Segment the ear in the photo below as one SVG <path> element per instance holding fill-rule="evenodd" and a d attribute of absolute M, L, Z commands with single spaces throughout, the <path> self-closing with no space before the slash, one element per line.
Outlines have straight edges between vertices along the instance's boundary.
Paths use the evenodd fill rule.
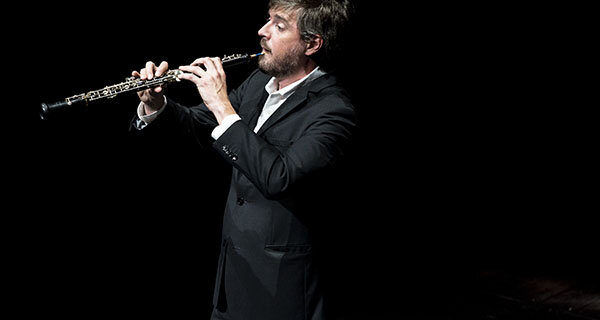
<path fill-rule="evenodd" d="M 306 42 L 306 49 L 305 53 L 308 57 L 309 56 L 313 55 L 320 50 L 323 44 L 323 40 L 322 36 L 317 34 L 318 35 L 313 35 L 310 40 Z"/>

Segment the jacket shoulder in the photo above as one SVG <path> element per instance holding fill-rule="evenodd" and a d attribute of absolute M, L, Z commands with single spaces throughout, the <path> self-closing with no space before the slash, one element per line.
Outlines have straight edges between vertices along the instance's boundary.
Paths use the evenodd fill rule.
<path fill-rule="evenodd" d="M 354 109 L 350 96 L 343 86 L 334 75 L 326 74 L 320 79 L 316 79 L 314 84 L 309 89 L 309 97 L 311 97 L 314 102 L 324 103 L 324 105 L 334 108 L 339 107 L 343 108 Z"/>
<path fill-rule="evenodd" d="M 259 69 L 257 68 L 249 75 L 245 81 L 244 81 L 246 85 L 251 85 L 262 86 L 264 87 L 271 78 L 272 77 L 263 72 Z"/>

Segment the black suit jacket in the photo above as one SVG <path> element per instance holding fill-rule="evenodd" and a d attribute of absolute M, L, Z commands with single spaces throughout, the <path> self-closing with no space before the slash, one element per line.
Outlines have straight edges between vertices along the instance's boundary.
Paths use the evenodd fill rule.
<path fill-rule="evenodd" d="M 267 95 L 264 87 L 271 77 L 257 70 L 228 96 L 242 120 L 235 122 L 216 142 L 206 137 L 217 124 L 213 115 L 204 105 L 188 108 L 169 100 L 163 113 L 149 127 L 169 127 L 194 137 L 202 144 L 210 143 L 223 158 L 233 166 L 231 183 L 223 220 L 222 243 L 213 302 L 213 319 L 255 319 L 260 320 L 325 319 L 325 313 L 318 261 L 315 257 L 319 219 L 325 215 L 329 215 L 320 199 L 325 195 L 332 181 L 330 173 L 350 142 L 356 122 L 354 108 L 334 76 L 326 74 L 297 89 L 263 125 L 257 133 L 253 131 Z"/>

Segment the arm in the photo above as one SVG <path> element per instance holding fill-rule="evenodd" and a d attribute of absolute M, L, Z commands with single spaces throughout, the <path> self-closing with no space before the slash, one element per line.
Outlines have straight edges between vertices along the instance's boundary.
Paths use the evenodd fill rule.
<path fill-rule="evenodd" d="M 302 136 L 286 148 L 278 148 L 254 133 L 252 129 L 240 121 L 233 124 L 212 146 L 230 163 L 239 170 L 268 198 L 279 198 L 292 188 L 301 180 L 315 173 L 332 166 L 342 154 L 350 139 L 356 123 L 354 112 L 351 106 L 337 97 L 330 97 L 319 103 L 329 109 L 315 117 Z"/>
<path fill-rule="evenodd" d="M 258 71 L 254 71 L 239 87 L 224 98 L 220 97 L 228 107 L 228 113 L 218 113 L 223 116 L 217 118 L 213 112 L 207 106 L 206 101 L 211 101 L 211 105 L 215 105 L 214 99 L 206 98 L 205 102 L 197 106 L 191 107 L 183 106 L 172 100 L 165 97 L 163 93 L 163 88 L 159 87 L 138 92 L 141 101 L 138 107 L 138 116 L 132 123 L 132 127 L 152 131 L 162 132 L 169 131 L 194 136 L 197 140 L 202 136 L 212 135 L 217 136 L 231 124 L 231 119 L 236 119 L 236 109 L 239 105 L 246 87 L 248 83 Z M 135 71 L 131 74 L 146 80 L 152 72 L 146 72 L 146 70 L 156 70 L 155 75 L 159 75 L 167 69 L 166 61 L 157 69 L 152 62 L 148 62 L 145 68 L 139 72 Z M 190 74 L 182 75 L 182 79 L 199 82 L 200 78 Z M 194 70 L 199 73 L 204 71 L 197 66 L 197 62 L 194 66 L 181 67 L 182 70 Z M 222 128 L 214 128 L 226 118 L 230 118 Z M 227 88 L 222 84 L 219 94 L 223 94 Z M 199 90 L 201 94 L 207 90 Z M 222 77 L 223 82 L 225 77 L 223 72 Z M 202 61 L 201 58 L 195 61 Z"/>
<path fill-rule="evenodd" d="M 312 101 L 318 114 L 314 114 L 309 124 L 304 123 L 299 125 L 305 126 L 303 133 L 293 144 L 286 148 L 278 148 L 259 136 L 244 122 L 236 121 L 217 139 L 213 145 L 227 161 L 239 170 L 268 198 L 278 198 L 295 186 L 297 182 L 312 174 L 330 166 L 338 159 L 349 140 L 356 122 L 353 108 L 344 96 L 336 93 L 329 93 Z M 188 73 L 181 77 L 195 83 L 207 109 L 212 113 L 219 124 L 227 117 L 236 114 L 236 110 L 232 108 L 232 100 L 223 94 L 225 78 L 219 59 L 202 58 L 197 60 L 190 66 L 179 67 Z M 234 95 L 233 98 L 242 101 L 243 97 Z M 206 70 L 198 66 L 203 64 Z"/>
<path fill-rule="evenodd" d="M 193 82 L 197 88 L 207 109 L 211 111 L 219 125 L 222 123 L 224 118 L 231 115 L 237 114 L 231 102 L 227 93 L 226 78 L 220 58 L 198 58 L 189 66 L 180 66 L 179 69 L 188 72 L 179 76 L 180 79 L 184 79 Z M 206 70 L 200 67 L 204 66 Z"/>

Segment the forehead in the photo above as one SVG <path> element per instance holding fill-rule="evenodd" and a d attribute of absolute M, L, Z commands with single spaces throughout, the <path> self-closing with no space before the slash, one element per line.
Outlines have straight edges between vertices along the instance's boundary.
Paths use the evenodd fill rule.
<path fill-rule="evenodd" d="M 276 17 L 280 19 L 284 20 L 290 23 L 291 24 L 296 24 L 293 22 L 296 22 L 298 13 L 298 9 L 286 9 L 279 7 L 273 7 L 269 9 L 269 15 L 272 17 Z"/>

